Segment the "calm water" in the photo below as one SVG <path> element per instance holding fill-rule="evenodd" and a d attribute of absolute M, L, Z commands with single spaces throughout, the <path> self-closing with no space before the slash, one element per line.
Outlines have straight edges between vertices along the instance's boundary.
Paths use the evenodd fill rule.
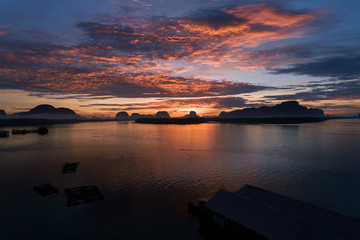
<path fill-rule="evenodd" d="M 360 119 L 333 120 L 320 123 L 293 125 L 246 125 L 224 124 L 176 125 L 145 125 L 123 122 L 84 123 L 48 126 L 50 133 L 42 137 L 36 134 L 16 135 L 0 139 L 0 239 L 191 239 L 203 239 L 197 232 L 198 226 L 197 220 L 190 217 L 187 213 L 187 203 L 201 197 L 215 194 L 220 187 L 234 192 L 246 184 L 258 186 L 349 215 L 360 219 Z M 97 185 L 105 196 L 105 200 L 69 207 L 65 206 L 64 188 L 76 187 L 82 185 Z M 33 191 L 33 186 L 49 182 L 59 188 L 59 194 L 42 197 Z M 62 174 L 61 169 L 64 162 L 81 162 L 77 172 L 72 174 Z"/>

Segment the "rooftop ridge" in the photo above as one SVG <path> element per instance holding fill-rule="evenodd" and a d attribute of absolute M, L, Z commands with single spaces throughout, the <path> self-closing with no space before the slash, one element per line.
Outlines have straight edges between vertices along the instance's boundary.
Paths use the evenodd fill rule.
<path fill-rule="evenodd" d="M 228 192 L 232 194 L 233 194 L 237 197 L 245 199 L 267 208 L 269 208 L 280 213 L 301 221 L 310 225 L 320 226 L 322 228 L 326 229 L 327 231 L 339 233 L 339 234 L 344 235 L 353 239 L 357 239 L 347 233 L 341 231 L 337 231 L 330 227 L 320 223 L 316 222 L 312 222 L 305 218 L 300 217 L 286 211 L 270 205 L 265 204 L 245 196 L 242 196 L 233 192 Z M 317 208 L 321 208 L 314 205 L 298 200 L 291 198 L 275 193 L 274 193 L 282 197 L 296 201 L 306 204 L 310 206 L 314 206 Z M 273 193 L 273 192 L 256 187 L 253 187 L 270 193 Z M 339 214 L 329 210 L 323 209 L 324 210 L 330 213 L 337 214 Z M 348 216 L 344 215 L 342 216 L 346 217 Z M 252 187 L 251 185 L 248 186 Z"/>
<path fill-rule="evenodd" d="M 314 233 L 314 227 L 318 229 L 318 233 L 326 234 L 339 235 L 343 236 L 349 239 L 359 239 L 360 235 L 359 230 L 360 223 L 357 219 L 325 209 L 309 203 L 266 190 L 261 188 L 246 184 L 243 188 L 235 192 L 231 192 L 223 189 L 220 189 L 214 196 L 216 201 L 212 202 L 213 198 L 205 205 L 223 212 L 229 214 L 228 216 L 224 215 L 226 217 L 237 222 L 245 224 L 244 219 L 238 218 L 225 207 L 221 206 L 223 200 L 226 205 L 226 198 L 229 198 L 230 203 L 236 208 L 236 199 L 242 199 L 238 204 L 244 204 L 249 203 L 249 207 L 253 207 L 255 211 L 263 211 L 266 216 L 277 216 L 285 219 L 281 220 L 286 221 L 286 218 L 293 219 L 292 226 L 296 226 L 297 234 L 309 234 Z M 264 196 L 257 194 L 265 192 Z M 257 217 L 260 217 L 259 212 L 257 212 Z M 338 224 L 338 222 L 342 222 L 344 224 Z M 238 212 L 234 214 L 242 214 Z M 267 199 L 269 203 L 266 202 Z"/>

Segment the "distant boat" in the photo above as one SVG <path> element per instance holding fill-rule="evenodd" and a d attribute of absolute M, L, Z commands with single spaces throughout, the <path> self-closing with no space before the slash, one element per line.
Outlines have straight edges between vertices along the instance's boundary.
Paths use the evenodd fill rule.
<path fill-rule="evenodd" d="M 58 193 L 58 188 L 54 186 L 49 183 L 45 183 L 47 184 L 39 185 L 34 187 L 33 190 L 38 193 L 44 197 L 51 194 L 56 193 Z"/>
<path fill-rule="evenodd" d="M 75 163 L 65 163 L 62 169 L 62 173 L 64 174 L 65 173 L 72 173 L 76 172 L 77 168 L 79 164 L 78 162 L 73 162 Z"/>
<path fill-rule="evenodd" d="M 84 186 L 66 189 L 64 189 L 64 193 L 67 198 L 67 206 L 71 206 L 83 203 L 87 203 L 93 201 L 100 200 L 104 200 L 104 196 L 100 191 L 97 186 L 93 185 L 94 186 Z"/>
<path fill-rule="evenodd" d="M 13 136 L 15 134 L 26 134 L 31 132 L 31 130 L 22 129 L 22 130 L 17 129 L 13 129 L 12 132 Z"/>
<path fill-rule="evenodd" d="M 9 131 L 0 131 L 0 137 L 8 137 L 9 135 Z"/>

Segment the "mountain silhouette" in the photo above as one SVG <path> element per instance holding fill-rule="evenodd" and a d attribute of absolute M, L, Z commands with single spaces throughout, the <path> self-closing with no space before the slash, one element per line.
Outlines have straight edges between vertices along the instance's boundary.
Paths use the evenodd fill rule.
<path fill-rule="evenodd" d="M 296 101 L 286 101 L 288 102 L 283 102 L 272 107 L 265 106 L 257 108 L 246 108 L 241 110 L 237 110 L 230 112 L 221 112 L 218 118 L 257 118 L 280 117 L 325 117 L 323 110 L 319 109 L 315 109 L 309 108 L 302 106 Z"/>
<path fill-rule="evenodd" d="M 168 112 L 164 111 L 159 111 L 155 114 L 155 118 L 170 118 L 170 116 Z"/>
<path fill-rule="evenodd" d="M 66 119 L 79 118 L 80 116 L 78 115 L 72 110 L 68 108 L 55 108 L 54 106 L 46 104 L 43 104 L 29 110 L 30 111 L 24 112 L 15 113 L 12 115 L 16 117 L 31 118 L 60 119 Z"/>
<path fill-rule="evenodd" d="M 195 111 L 190 111 L 189 114 L 187 114 L 180 118 L 200 118 L 200 115 L 199 117 Z"/>
<path fill-rule="evenodd" d="M 123 111 L 124 112 L 118 112 L 115 117 L 116 120 L 129 120 L 130 118 L 129 114 L 127 112 Z"/>

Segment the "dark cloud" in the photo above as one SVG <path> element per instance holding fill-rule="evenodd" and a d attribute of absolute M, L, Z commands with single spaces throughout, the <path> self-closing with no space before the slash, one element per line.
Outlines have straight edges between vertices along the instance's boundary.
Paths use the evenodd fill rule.
<path fill-rule="evenodd" d="M 100 48 L 109 49 L 108 51 L 104 51 L 103 53 L 108 53 L 110 49 L 111 54 L 117 54 L 115 51 L 119 51 L 118 54 L 122 54 L 129 56 L 140 55 L 144 55 L 149 60 L 154 58 L 165 59 L 169 57 L 169 54 L 180 58 L 183 56 L 190 55 L 192 49 L 199 48 L 200 43 L 192 45 L 191 49 L 186 50 L 186 46 L 190 43 L 186 40 L 176 36 L 175 32 L 179 27 L 178 23 L 165 17 L 153 17 L 152 19 L 153 23 L 143 26 L 139 22 L 139 26 L 129 25 L 127 22 L 114 24 L 104 24 L 93 22 L 79 23 L 78 27 L 82 29 L 89 38 L 90 42 Z M 95 54 L 99 54 L 97 48 Z"/>
<path fill-rule="evenodd" d="M 113 96 L 100 96 L 85 94 L 65 94 L 53 93 L 35 92 L 31 92 L 26 95 L 33 97 L 36 97 L 50 99 L 64 100 L 67 99 L 76 99 L 80 101 L 80 102 L 83 100 L 101 100 L 112 99 L 115 97 Z"/>
<path fill-rule="evenodd" d="M 209 26 L 215 29 L 219 29 L 224 27 L 241 25 L 247 22 L 248 21 L 244 18 L 238 18 L 232 15 L 218 9 L 202 9 L 192 13 L 189 16 L 182 18 L 186 21 L 188 21 L 192 23 L 202 25 Z"/>
<path fill-rule="evenodd" d="M 360 56 L 352 56 L 348 57 L 336 57 L 321 59 L 317 61 L 313 62 L 297 64 L 293 65 L 288 68 L 276 68 L 272 69 L 272 73 L 277 74 L 286 74 L 303 75 L 307 75 L 315 77 L 326 77 L 345 80 L 348 79 L 355 79 L 360 77 Z"/>
<path fill-rule="evenodd" d="M 263 96 L 266 98 L 274 100 L 296 100 L 311 101 L 328 100 L 332 100 L 336 99 L 340 100 L 344 100 L 348 99 L 349 100 L 360 99 L 360 80 L 352 80 L 350 81 L 345 81 L 334 83 L 329 83 L 327 82 L 315 84 L 308 84 L 303 86 L 303 88 L 307 88 L 311 90 L 309 90 L 296 93 L 292 94 L 278 95 L 273 95 Z"/>

